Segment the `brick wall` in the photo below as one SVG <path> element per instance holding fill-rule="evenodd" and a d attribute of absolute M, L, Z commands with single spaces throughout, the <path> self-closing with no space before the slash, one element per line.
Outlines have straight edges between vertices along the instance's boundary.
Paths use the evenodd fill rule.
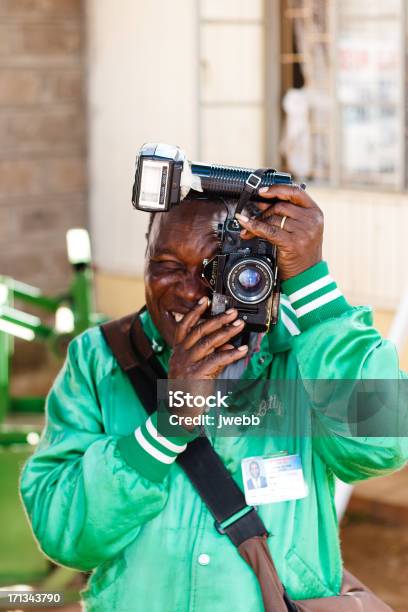
<path fill-rule="evenodd" d="M 68 228 L 87 225 L 86 198 L 87 194 L 84 86 L 84 0 L 0 0 L 0 274 L 7 274 L 52 292 L 64 289 L 69 281 L 70 272 L 65 253 L 65 233 Z"/>

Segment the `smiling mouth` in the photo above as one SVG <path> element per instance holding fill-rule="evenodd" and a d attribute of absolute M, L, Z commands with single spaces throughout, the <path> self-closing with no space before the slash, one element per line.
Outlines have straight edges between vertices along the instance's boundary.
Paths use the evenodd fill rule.
<path fill-rule="evenodd" d="M 171 315 L 172 319 L 177 323 L 180 323 L 189 311 L 185 313 L 181 313 L 176 311 L 167 311 L 167 315 Z M 205 319 L 201 318 L 200 318 L 197 323 L 197 324 L 201 323 L 205 321 Z"/>

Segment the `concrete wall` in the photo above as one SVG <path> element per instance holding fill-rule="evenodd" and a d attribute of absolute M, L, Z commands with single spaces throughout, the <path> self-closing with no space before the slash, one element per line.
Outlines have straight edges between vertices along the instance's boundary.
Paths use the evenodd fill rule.
<path fill-rule="evenodd" d="M 84 72 L 83 55 L 84 39 L 83 0 L 0 0 L 0 273 L 13 276 L 49 291 L 65 289 L 69 272 L 65 251 L 65 233 L 68 228 L 86 224 L 86 197 L 87 187 L 85 153 L 85 108 L 83 96 L 83 80 Z"/>

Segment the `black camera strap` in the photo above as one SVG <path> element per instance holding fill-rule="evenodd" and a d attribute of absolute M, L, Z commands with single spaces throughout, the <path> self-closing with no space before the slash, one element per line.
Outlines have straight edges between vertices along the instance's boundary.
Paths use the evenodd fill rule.
<path fill-rule="evenodd" d="M 265 169 L 261 168 L 250 174 L 245 182 L 234 214 L 241 213 L 245 206 L 246 206 L 253 195 L 258 189 L 266 173 L 272 171 L 272 169 Z"/>
<path fill-rule="evenodd" d="M 230 474 L 206 436 L 200 436 L 188 444 L 186 450 L 178 456 L 177 462 L 187 475 L 215 519 L 214 525 L 218 532 L 226 535 L 237 548 L 251 539 L 258 540 L 265 539 L 270 535 L 254 507 L 247 506 L 243 493 Z M 144 333 L 138 313 L 103 324 L 101 328 L 105 340 L 111 349 L 122 370 L 128 377 L 136 393 L 148 414 L 155 412 L 157 405 L 157 379 L 168 378 Z M 289 599 L 277 575 L 272 559 L 270 558 L 271 566 L 270 570 L 275 579 L 270 582 L 276 591 L 276 607 L 268 608 L 268 611 L 283 609 L 296 612 L 297 608 Z M 246 560 L 254 570 L 253 564 Z M 285 608 L 279 606 L 278 602 Z"/>
<path fill-rule="evenodd" d="M 234 215 L 241 212 L 248 203 L 253 195 L 258 189 L 266 173 L 275 171 L 269 168 L 265 169 L 261 168 L 250 174 L 245 182 L 244 187 L 235 210 Z M 278 319 L 278 314 L 280 298 L 280 280 L 278 274 L 274 289 L 274 295 L 271 322 L 276 323 Z M 275 259 L 277 256 L 277 247 L 273 245 L 273 252 Z M 244 343 L 248 343 L 248 338 L 244 338 Z"/>
<path fill-rule="evenodd" d="M 255 510 L 247 506 L 244 495 L 227 470 L 206 436 L 200 436 L 188 444 L 187 448 L 176 460 L 190 479 L 215 518 L 215 526 L 220 533 L 225 533 L 237 547 L 249 537 L 267 535 L 267 531 Z M 149 415 L 155 412 L 157 405 L 157 380 L 167 378 L 167 374 L 156 357 L 145 335 L 138 315 L 133 315 L 101 325 L 101 329 L 105 339 L 116 358 L 121 368 L 128 377 L 136 393 Z M 231 520 L 236 516 L 238 520 Z"/>

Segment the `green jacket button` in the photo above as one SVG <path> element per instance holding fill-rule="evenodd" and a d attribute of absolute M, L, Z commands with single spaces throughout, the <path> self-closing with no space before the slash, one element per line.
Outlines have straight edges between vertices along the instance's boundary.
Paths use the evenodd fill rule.
<path fill-rule="evenodd" d="M 210 556 L 207 554 L 203 553 L 199 555 L 198 559 L 198 563 L 201 565 L 205 566 L 209 564 L 210 562 Z"/>

